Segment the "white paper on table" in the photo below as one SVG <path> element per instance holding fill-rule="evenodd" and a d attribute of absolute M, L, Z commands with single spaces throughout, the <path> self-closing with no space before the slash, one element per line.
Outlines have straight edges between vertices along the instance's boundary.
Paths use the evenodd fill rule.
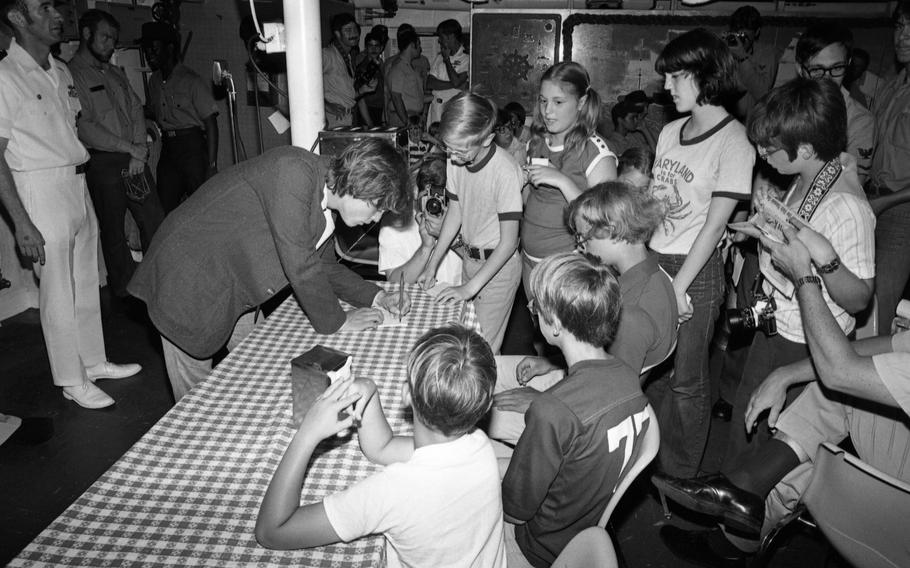
<path fill-rule="evenodd" d="M 408 326 L 409 320 L 409 316 L 406 314 L 399 319 L 399 316 L 381 307 L 377 308 L 383 317 L 382 323 L 378 327 L 380 328 Z"/>

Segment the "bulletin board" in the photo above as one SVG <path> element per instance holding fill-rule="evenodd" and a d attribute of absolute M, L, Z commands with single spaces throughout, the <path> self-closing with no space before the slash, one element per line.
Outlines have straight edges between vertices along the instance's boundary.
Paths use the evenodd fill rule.
<path fill-rule="evenodd" d="M 619 95 L 640 89 L 652 94 L 662 89 L 662 77 L 654 71 L 654 63 L 664 46 L 675 37 L 699 26 L 716 33 L 727 30 L 729 16 L 649 15 L 613 15 L 577 13 L 567 17 L 563 24 L 563 60 L 572 60 L 584 65 L 591 75 L 592 85 L 605 102 L 615 101 Z M 886 19 L 869 19 L 855 18 L 845 23 L 854 34 L 854 45 L 866 49 L 871 55 L 870 70 L 880 75 L 890 75 L 893 52 L 891 37 L 891 22 Z M 825 21 L 825 18 L 785 17 L 765 17 L 759 41 L 774 48 L 779 56 L 784 53 L 794 37 L 811 24 Z"/>
<path fill-rule="evenodd" d="M 471 54 L 471 79 L 472 91 L 493 99 L 500 108 L 509 102 L 517 101 L 529 112 L 536 101 L 540 77 L 548 68 L 558 61 L 562 17 L 558 14 L 510 13 L 477 13 L 472 16 L 471 33 L 473 40 Z"/>

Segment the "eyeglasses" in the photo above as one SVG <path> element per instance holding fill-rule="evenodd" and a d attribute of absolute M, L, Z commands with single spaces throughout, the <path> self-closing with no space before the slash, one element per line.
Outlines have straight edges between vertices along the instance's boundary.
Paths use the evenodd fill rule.
<path fill-rule="evenodd" d="M 593 239 L 600 239 L 609 238 L 615 230 L 614 225 L 607 225 L 591 230 L 585 234 L 574 232 L 573 236 L 577 248 L 581 249 L 585 248 L 587 243 Z"/>
<path fill-rule="evenodd" d="M 577 248 L 584 248 L 588 242 L 593 238 L 593 234 L 588 234 L 574 233 L 573 238 L 574 236 L 575 243 Z"/>
<path fill-rule="evenodd" d="M 807 76 L 813 79 L 820 79 L 828 75 L 833 78 L 838 78 L 844 76 L 849 66 L 849 62 L 844 62 L 828 67 L 817 66 L 809 67 L 801 65 L 802 69 Z"/>
<path fill-rule="evenodd" d="M 729 31 L 724 33 L 721 37 L 725 42 L 728 46 L 733 47 L 745 43 L 748 37 L 747 33 L 742 31 Z"/>
<path fill-rule="evenodd" d="M 445 147 L 445 154 L 451 159 L 456 159 L 460 162 L 465 163 L 469 163 L 476 159 L 482 148 L 482 146 L 478 145 L 473 147 L 469 147 L 465 149 L 457 149 L 450 147 Z"/>
<path fill-rule="evenodd" d="M 757 147 L 757 152 L 760 158 L 767 161 L 770 156 L 781 150 L 781 148 L 767 148 L 760 146 Z"/>

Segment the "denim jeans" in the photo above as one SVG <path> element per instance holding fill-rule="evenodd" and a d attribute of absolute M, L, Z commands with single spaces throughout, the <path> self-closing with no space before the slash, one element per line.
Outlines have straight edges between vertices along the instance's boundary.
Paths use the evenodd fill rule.
<path fill-rule="evenodd" d="M 724 298 L 724 273 L 719 251 L 715 251 L 687 290 L 694 310 L 692 318 L 680 326 L 672 368 L 661 373 L 658 369 L 646 393 L 652 405 L 658 411 L 658 420 L 661 430 L 661 442 L 658 457 L 661 469 L 668 474 L 689 479 L 697 475 L 706 444 L 710 423 L 711 389 L 709 374 L 708 351 L 721 305 Z M 682 255 L 659 255 L 659 264 L 673 277 L 677 274 L 686 257 Z"/>
<path fill-rule="evenodd" d="M 905 203 L 886 210 L 878 217 L 875 234 L 876 242 L 876 295 L 878 302 L 878 335 L 890 335 L 891 324 L 897 307 L 910 276 L 910 252 L 907 247 L 910 242 L 910 203 Z"/>

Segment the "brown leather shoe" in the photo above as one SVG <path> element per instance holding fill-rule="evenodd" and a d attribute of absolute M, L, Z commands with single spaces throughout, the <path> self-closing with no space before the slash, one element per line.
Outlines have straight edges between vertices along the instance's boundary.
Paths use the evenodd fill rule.
<path fill-rule="evenodd" d="M 652 478 L 652 482 L 663 495 L 689 509 L 721 519 L 728 530 L 750 537 L 758 537 L 764 520 L 764 501 L 758 496 L 733 485 L 722 473 L 690 479 L 683 479 L 656 473 Z"/>

